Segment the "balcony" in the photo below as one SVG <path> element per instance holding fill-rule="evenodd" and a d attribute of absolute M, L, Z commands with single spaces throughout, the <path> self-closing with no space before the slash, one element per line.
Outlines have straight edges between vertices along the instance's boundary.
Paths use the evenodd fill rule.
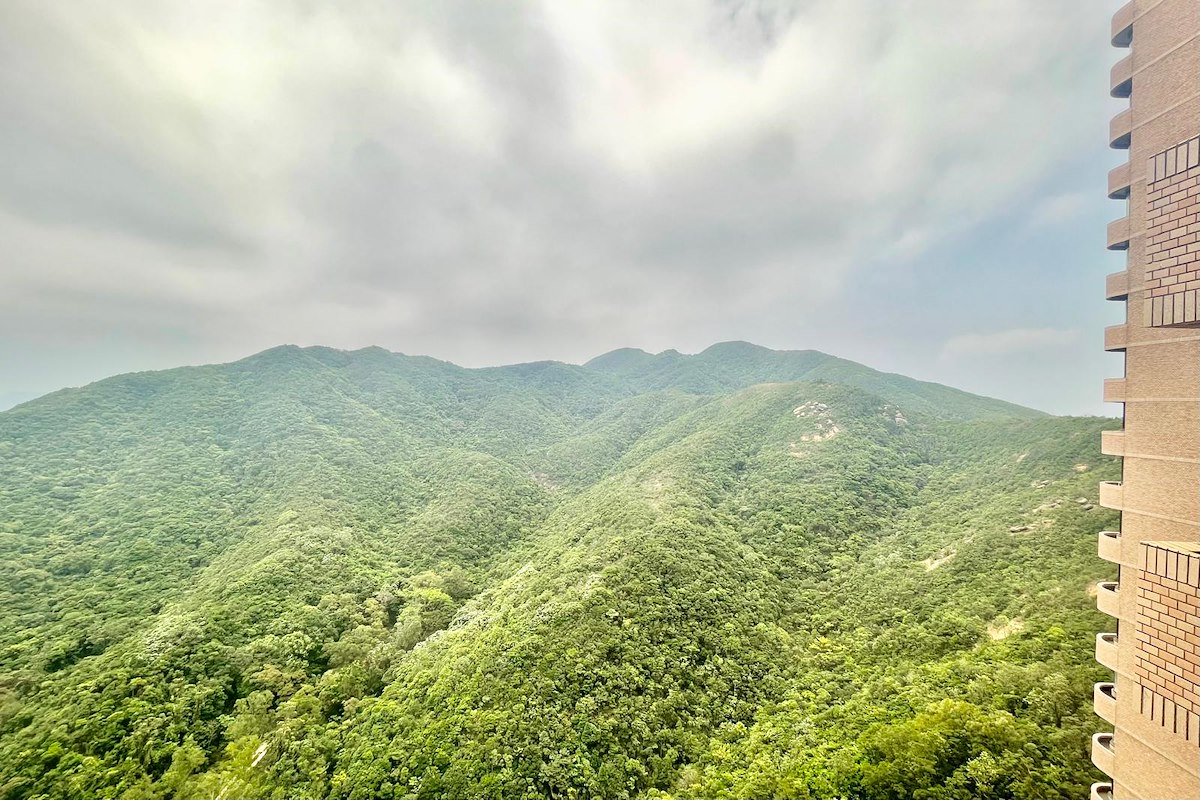
<path fill-rule="evenodd" d="M 1130 147 L 1132 127 L 1132 114 L 1129 108 L 1112 118 L 1110 122 L 1109 144 L 1112 149 L 1126 149 Z"/>
<path fill-rule="evenodd" d="M 1116 200 L 1128 199 L 1131 185 L 1131 167 L 1128 162 L 1111 169 L 1108 175 L 1108 198 Z"/>
<path fill-rule="evenodd" d="M 1106 278 L 1105 297 L 1109 300 L 1127 300 L 1129 292 L 1129 275 L 1127 270 L 1109 274 Z"/>
<path fill-rule="evenodd" d="M 1111 783 L 1092 783 L 1090 791 L 1090 800 L 1113 800 L 1113 787 Z"/>
<path fill-rule="evenodd" d="M 1111 725 L 1115 725 L 1117 703 L 1116 698 L 1115 685 L 1110 682 L 1094 683 L 1093 698 L 1093 705 L 1096 715 Z"/>
<path fill-rule="evenodd" d="M 1110 70 L 1110 95 L 1115 98 L 1129 98 L 1132 92 L 1132 53 L 1119 61 Z"/>
<path fill-rule="evenodd" d="M 1098 554 L 1101 559 L 1114 563 L 1120 563 L 1120 553 L 1121 549 L 1120 540 L 1120 533 L 1111 531 L 1101 531 L 1098 535 Z"/>
<path fill-rule="evenodd" d="M 1122 429 L 1115 431 L 1103 431 L 1101 434 L 1101 452 L 1106 455 L 1122 457 L 1125 453 L 1125 433 Z"/>
<path fill-rule="evenodd" d="M 1113 772 L 1114 757 L 1113 738 L 1113 733 L 1097 733 L 1092 736 L 1091 761 L 1102 772 L 1111 777 Z"/>
<path fill-rule="evenodd" d="M 1108 481 L 1102 481 L 1099 485 L 1099 501 L 1101 506 L 1111 509 L 1119 511 L 1123 509 L 1123 487 L 1120 482 Z"/>
<path fill-rule="evenodd" d="M 1130 234 L 1130 223 L 1128 217 L 1123 217 L 1109 223 L 1107 229 L 1107 242 L 1106 247 L 1110 250 L 1127 250 L 1129 246 Z"/>
<path fill-rule="evenodd" d="M 1127 48 L 1131 45 L 1133 36 L 1134 0 L 1130 0 L 1112 16 L 1111 29 L 1111 44 L 1115 47 Z"/>
<path fill-rule="evenodd" d="M 1118 672 L 1119 662 L 1118 639 L 1117 633 L 1101 633 L 1096 636 L 1095 661 L 1114 672 Z"/>
<path fill-rule="evenodd" d="M 1123 352 L 1126 350 L 1128 329 L 1125 323 L 1106 327 L 1104 333 L 1104 350 L 1112 352 Z"/>
<path fill-rule="evenodd" d="M 1115 47 L 1127 48 L 1131 46 L 1133 35 L 1134 7 L 1134 0 L 1130 0 L 1112 16 L 1111 28 L 1111 44 Z"/>
<path fill-rule="evenodd" d="M 1104 379 L 1103 399 L 1105 402 L 1118 403 L 1124 403 L 1126 398 L 1125 378 Z"/>
<path fill-rule="evenodd" d="M 1100 504 L 1107 509 L 1111 509 L 1115 511 L 1119 511 L 1123 510 L 1122 499 L 1123 490 L 1120 482 L 1116 481 L 1100 481 Z"/>
<path fill-rule="evenodd" d="M 1119 616 L 1119 584 L 1114 581 L 1107 581 L 1097 584 L 1097 607 L 1099 611 L 1115 618 Z"/>

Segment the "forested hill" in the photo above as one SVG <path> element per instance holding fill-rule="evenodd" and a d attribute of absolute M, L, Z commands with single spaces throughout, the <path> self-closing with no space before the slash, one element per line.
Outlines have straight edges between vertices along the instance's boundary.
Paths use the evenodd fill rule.
<path fill-rule="evenodd" d="M 857 363 L 815 351 L 776 351 L 749 343 L 736 341 L 716 344 L 696 355 L 685 355 L 672 350 L 653 355 L 640 350 L 627 348 L 610 352 L 587 362 L 586 367 L 617 377 L 641 390 L 668 388 L 700 393 L 720 393 L 747 387 L 758 383 L 824 380 L 864 389 L 890 401 L 904 404 L 906 408 L 939 417 L 966 418 L 996 415 L 1027 417 L 1037 415 L 1036 411 L 1013 404 L 972 394 L 938 384 L 919 381 L 900 375 L 880 372 Z"/>
<path fill-rule="evenodd" d="M 127 375 L 50 395 L 0 414 L 0 799 L 21 798 L 1063 798 L 1084 796 L 1095 774 L 1087 761 L 1094 636 L 1103 624 L 1086 592 L 1109 571 L 1095 557 L 1095 532 L 1115 522 L 1096 502 L 1097 480 L 1116 478 L 1117 464 L 1098 453 L 1099 433 L 1115 420 L 1053 417 L 809 351 L 783 353 L 731 342 L 692 356 L 619 350 L 580 366 L 550 362 L 476 370 L 386 351 L 280 347 L 232 364 Z"/>

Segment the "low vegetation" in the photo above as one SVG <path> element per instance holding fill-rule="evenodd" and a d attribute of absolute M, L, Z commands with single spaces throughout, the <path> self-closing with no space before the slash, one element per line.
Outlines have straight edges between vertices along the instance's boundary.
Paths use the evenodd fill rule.
<path fill-rule="evenodd" d="M 1096 482 L 1118 474 L 1097 444 L 1112 420 L 1053 417 L 813 353 L 779 353 L 732 342 L 694 356 L 618 351 L 582 367 L 547 363 L 477 371 L 385 352 L 279 348 L 234 364 L 125 376 L 40 399 L 0 415 L 0 797 L 17 798 L 673 798 L 1047 799 L 1084 797 L 1095 774 L 1088 761 L 1094 633 L 1103 626 L 1086 589 L 1110 572 L 1095 556 L 1095 532 L 1115 522 L 1096 502 Z"/>

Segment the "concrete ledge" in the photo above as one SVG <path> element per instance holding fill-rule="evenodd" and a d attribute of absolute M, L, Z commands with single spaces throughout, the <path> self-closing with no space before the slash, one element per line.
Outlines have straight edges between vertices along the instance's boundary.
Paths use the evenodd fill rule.
<path fill-rule="evenodd" d="M 1098 535 L 1098 554 L 1101 559 L 1114 563 L 1120 563 L 1121 547 L 1120 534 L 1112 531 L 1100 531 Z"/>
<path fill-rule="evenodd" d="M 1096 642 L 1095 659 L 1098 663 L 1114 672 L 1118 672 L 1119 662 L 1118 637 L 1117 633 L 1102 633 L 1097 635 Z"/>
<path fill-rule="evenodd" d="M 1124 403 L 1126 396 L 1126 383 L 1124 378 L 1115 378 L 1111 379 L 1105 379 L 1104 383 L 1103 398 L 1104 402 L 1120 403 Z"/>
<path fill-rule="evenodd" d="M 1111 25 L 1110 40 L 1113 47 L 1128 47 L 1132 44 L 1134 12 L 1134 0 L 1130 0 L 1113 15 Z"/>
<path fill-rule="evenodd" d="M 1094 734 L 1092 738 L 1091 757 L 1092 763 L 1102 772 L 1111 777 L 1113 772 L 1114 757 L 1113 740 L 1113 734 L 1108 732 Z"/>
<path fill-rule="evenodd" d="M 1122 429 L 1115 431 L 1103 431 L 1101 434 L 1101 452 L 1106 455 L 1117 456 L 1123 456 L 1125 452 L 1125 433 Z"/>
<path fill-rule="evenodd" d="M 1129 198 L 1131 183 L 1131 165 L 1127 162 L 1110 170 L 1108 177 L 1108 198 L 1118 200 Z"/>
<path fill-rule="evenodd" d="M 1109 146 L 1114 149 L 1126 149 L 1130 147 L 1132 127 L 1132 110 L 1126 109 L 1112 118 L 1110 122 L 1109 139 Z"/>
<path fill-rule="evenodd" d="M 1127 342 L 1127 326 L 1123 324 L 1106 327 L 1104 334 L 1104 349 L 1111 352 L 1122 352 L 1126 350 Z"/>
<path fill-rule="evenodd" d="M 1104 481 L 1099 484 L 1099 501 L 1101 506 L 1118 511 L 1123 510 L 1123 487 L 1120 482 Z"/>
<path fill-rule="evenodd" d="M 1123 217 L 1109 223 L 1107 227 L 1107 242 L 1106 247 L 1110 250 L 1127 250 L 1129 246 L 1130 234 L 1130 222 L 1128 217 Z"/>
<path fill-rule="evenodd" d="M 1110 96 L 1117 98 L 1129 98 L 1132 92 L 1133 59 L 1131 53 L 1112 66 L 1110 73 Z"/>
<path fill-rule="evenodd" d="M 1125 270 L 1107 275 L 1106 277 L 1105 296 L 1107 300 L 1127 300 L 1129 292 L 1129 273 Z"/>
<path fill-rule="evenodd" d="M 1093 696 L 1093 705 L 1095 714 L 1109 724 L 1115 725 L 1116 711 L 1117 706 L 1115 684 L 1107 682 L 1094 683 Z"/>
<path fill-rule="evenodd" d="M 1097 608 L 1099 611 L 1115 618 L 1119 618 L 1120 614 L 1119 597 L 1119 585 L 1117 582 L 1107 581 L 1097 584 Z"/>

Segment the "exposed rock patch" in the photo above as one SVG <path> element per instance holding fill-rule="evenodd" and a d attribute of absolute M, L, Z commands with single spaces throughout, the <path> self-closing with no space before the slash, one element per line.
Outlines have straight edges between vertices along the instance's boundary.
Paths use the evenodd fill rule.
<path fill-rule="evenodd" d="M 932 571 L 936 569 L 954 558 L 957 552 L 952 551 L 947 554 L 940 557 L 931 557 L 924 560 L 921 563 L 927 571 Z"/>
<path fill-rule="evenodd" d="M 810 434 L 805 434 L 800 437 L 800 442 L 818 442 L 827 441 L 835 437 L 841 432 L 841 428 L 831 419 L 829 405 L 815 401 L 810 401 L 793 409 L 793 415 L 798 419 L 809 419 L 817 430 Z"/>
<path fill-rule="evenodd" d="M 998 620 L 988 625 L 987 630 L 990 639 L 994 641 L 1002 640 L 1014 634 L 1021 632 L 1025 627 L 1025 621 L 1019 618 L 1000 623 Z"/>

